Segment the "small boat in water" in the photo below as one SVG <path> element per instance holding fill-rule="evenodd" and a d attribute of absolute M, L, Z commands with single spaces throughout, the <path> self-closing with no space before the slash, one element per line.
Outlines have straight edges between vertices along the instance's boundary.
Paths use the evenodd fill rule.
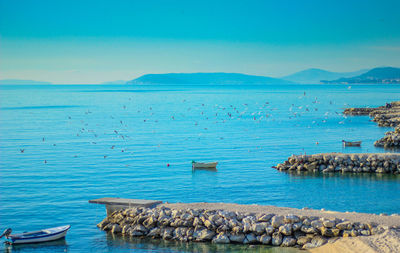
<path fill-rule="evenodd" d="M 199 162 L 192 161 L 192 169 L 216 169 L 216 167 L 218 163 L 218 162 L 203 163 Z"/>
<path fill-rule="evenodd" d="M 342 141 L 343 146 L 353 146 L 360 147 L 361 145 L 361 141 L 356 141 L 352 142 L 343 140 Z"/>
<path fill-rule="evenodd" d="M 65 226 L 56 227 L 52 228 L 49 228 L 37 231 L 20 233 L 21 234 L 11 234 L 12 230 L 9 228 L 4 231 L 2 235 L 0 235 L 0 238 L 4 236 L 8 239 L 7 242 L 11 244 L 15 244 L 36 243 L 45 242 L 57 240 L 65 237 L 68 230 L 69 230 L 70 226 L 71 225 L 67 225 Z"/>

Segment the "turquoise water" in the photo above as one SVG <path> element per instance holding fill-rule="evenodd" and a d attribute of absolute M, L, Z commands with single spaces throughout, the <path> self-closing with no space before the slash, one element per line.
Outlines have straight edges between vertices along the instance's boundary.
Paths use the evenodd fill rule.
<path fill-rule="evenodd" d="M 16 231 L 26 231 L 66 224 L 73 225 L 65 242 L 55 245 L 15 248 L 23 252 L 83 251 L 122 252 L 131 250 L 154 251 L 191 251 L 193 244 L 178 245 L 152 241 L 113 239 L 95 226 L 105 215 L 104 207 L 87 203 L 89 199 L 109 196 L 160 200 L 172 202 L 229 202 L 245 204 L 258 204 L 375 213 L 400 213 L 400 177 L 391 175 L 324 175 L 320 174 L 294 175 L 279 172 L 271 168 L 292 154 L 330 152 L 386 152 L 373 146 L 373 142 L 383 136 L 391 128 L 380 128 L 367 117 L 345 117 L 341 114 L 343 107 L 376 106 L 400 99 L 400 87 L 387 85 L 337 86 L 307 85 L 282 85 L 274 87 L 152 86 L 77 86 L 0 86 L 0 228 L 12 227 Z M 218 171 L 191 171 L 191 160 L 219 162 Z M 341 139 L 364 141 L 361 148 L 342 148 Z M 247 250 L 234 246 L 218 249 L 224 251 Z"/>

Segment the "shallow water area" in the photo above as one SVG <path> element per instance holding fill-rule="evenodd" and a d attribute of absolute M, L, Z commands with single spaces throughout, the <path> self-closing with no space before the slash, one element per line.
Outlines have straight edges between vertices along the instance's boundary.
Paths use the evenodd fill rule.
<path fill-rule="evenodd" d="M 95 227 L 105 216 L 104 206 L 89 204 L 88 200 L 107 196 L 112 197 L 150 199 L 174 202 L 223 202 L 280 206 L 374 213 L 400 213 L 400 195 L 400 176 L 368 174 L 292 174 L 279 172 L 270 167 L 286 160 L 291 154 L 333 152 L 359 153 L 366 152 L 386 152 L 386 150 L 374 147 L 372 143 L 392 128 L 380 128 L 366 116 L 346 117 L 341 113 L 345 107 L 381 106 L 388 102 L 400 99 L 400 87 L 393 85 L 353 85 L 351 89 L 341 85 L 290 85 L 268 86 L 161 86 L 89 85 L 7 86 L 1 85 L 0 90 L 0 228 L 12 227 L 15 232 L 29 231 L 67 224 L 72 225 L 64 245 L 13 248 L 18 252 L 94 251 L 103 252 L 123 252 L 135 250 L 169 252 L 203 251 L 200 247 L 219 247 L 218 251 L 248 251 L 248 246 L 222 246 L 192 243 L 188 244 L 147 240 L 114 238 Z M 191 169 L 192 161 L 219 161 L 217 171 Z M 362 141 L 362 147 L 342 148 L 341 139 Z M 285 252 L 280 249 L 261 248 L 257 246 L 255 250 L 274 252 Z"/>

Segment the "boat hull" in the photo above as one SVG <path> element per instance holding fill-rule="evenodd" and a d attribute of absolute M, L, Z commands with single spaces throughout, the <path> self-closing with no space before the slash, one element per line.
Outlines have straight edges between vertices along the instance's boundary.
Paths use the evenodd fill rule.
<path fill-rule="evenodd" d="M 360 147 L 361 145 L 361 141 L 353 142 L 345 142 L 347 141 L 343 142 L 343 146 L 346 146 L 344 147 L 349 146 L 349 147 L 352 146 L 356 146 Z"/>
<path fill-rule="evenodd" d="M 70 227 L 70 225 L 57 228 L 47 229 L 52 231 L 51 233 L 35 236 L 30 236 L 28 235 L 33 233 L 26 233 L 15 235 L 10 235 L 9 238 L 10 239 L 12 244 L 19 244 L 36 243 L 47 242 L 57 240 L 65 237 Z M 45 231 L 47 230 L 43 230 L 41 231 Z M 59 230 L 54 230 L 57 229 Z"/>
<path fill-rule="evenodd" d="M 216 168 L 216 167 L 218 163 L 219 162 L 213 162 L 211 163 L 193 163 L 192 166 L 193 169 L 211 169 Z"/>

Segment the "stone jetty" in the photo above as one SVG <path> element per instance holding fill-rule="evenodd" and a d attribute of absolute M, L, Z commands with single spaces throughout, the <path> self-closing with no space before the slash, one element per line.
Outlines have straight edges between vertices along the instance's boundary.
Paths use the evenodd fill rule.
<path fill-rule="evenodd" d="M 386 132 L 384 137 L 374 143 L 375 147 L 376 146 L 387 148 L 393 148 L 400 147 L 400 101 L 395 101 L 397 102 L 392 102 L 386 106 L 382 106 L 375 108 L 349 108 L 345 109 L 343 113 L 346 115 L 369 115 L 373 121 L 378 123 L 379 126 L 384 127 L 395 127 L 395 130 L 393 131 Z"/>
<path fill-rule="evenodd" d="M 355 154 L 333 153 L 327 153 L 325 154 L 301 155 L 293 155 L 284 162 L 273 167 L 280 171 L 298 171 L 321 172 L 325 173 L 332 172 L 342 172 L 365 173 L 383 173 L 400 174 L 400 154 L 396 153 L 365 153 Z"/>
<path fill-rule="evenodd" d="M 318 247 L 331 240 L 342 237 L 368 236 L 381 233 L 390 228 L 373 222 L 356 222 L 343 219 L 289 214 L 259 213 L 253 213 L 236 211 L 195 208 L 171 208 L 162 205 L 151 208 L 145 207 L 136 207 L 119 210 L 114 212 L 97 225 L 100 229 L 116 234 L 123 234 L 128 236 L 158 238 L 169 240 L 201 242 L 210 242 L 220 244 L 234 243 L 243 244 L 259 244 L 307 249 Z M 207 207 L 207 203 L 198 203 Z"/>

